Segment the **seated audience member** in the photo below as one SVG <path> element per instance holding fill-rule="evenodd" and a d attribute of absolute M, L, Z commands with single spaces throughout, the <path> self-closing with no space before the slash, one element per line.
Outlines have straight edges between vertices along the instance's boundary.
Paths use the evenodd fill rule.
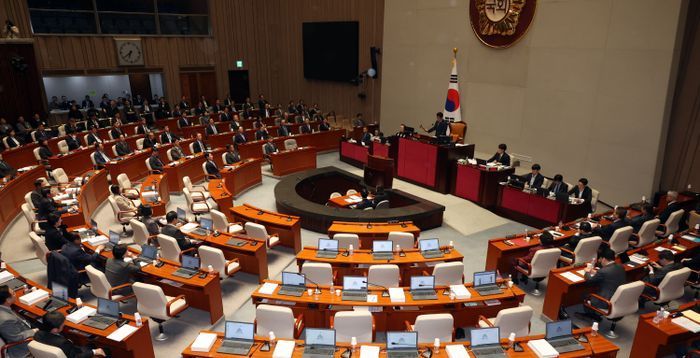
<path fill-rule="evenodd" d="M 196 135 L 196 139 L 193 143 L 193 154 L 194 154 L 206 151 L 206 146 L 203 141 L 203 137 L 201 133 L 197 133 Z"/>
<path fill-rule="evenodd" d="M 153 147 L 151 155 L 149 159 L 148 158 L 150 167 L 151 165 L 151 170 L 154 172 L 158 173 L 162 173 L 163 171 L 164 165 L 161 160 L 159 156 L 159 151 L 157 147 Z"/>
<path fill-rule="evenodd" d="M 95 143 L 94 148 L 95 146 L 94 158 L 96 166 L 99 169 L 104 168 L 105 164 L 110 161 L 110 158 L 106 154 L 104 151 L 104 147 L 103 143 Z"/>
<path fill-rule="evenodd" d="M 269 158 L 270 154 L 278 152 L 278 149 L 274 143 L 272 137 L 270 137 L 267 141 L 267 142 L 264 146 L 264 156 Z"/>
<path fill-rule="evenodd" d="M 658 262 L 650 261 L 647 274 L 642 280 L 643 281 L 652 285 L 658 287 L 661 282 L 667 274 L 675 270 L 683 268 L 683 264 L 677 263 L 676 264 L 673 252 L 669 250 L 665 250 L 658 253 Z M 645 287 L 643 293 L 644 295 L 656 298 L 656 291 L 650 287 Z M 642 296 L 639 301 L 646 300 Z"/>
<path fill-rule="evenodd" d="M 498 149 L 496 153 L 490 158 L 486 161 L 489 163 L 495 162 L 499 163 L 504 166 L 510 166 L 511 161 L 510 156 L 506 151 L 507 149 L 507 145 L 502 143 L 498 145 Z"/>
<path fill-rule="evenodd" d="M 516 264 L 521 267 L 526 268 L 525 263 L 530 264 L 536 253 L 540 250 L 547 249 L 555 247 L 554 244 L 554 238 L 549 231 L 543 231 L 539 237 L 540 244 L 529 249 L 528 254 L 518 260 L 516 258 Z M 522 278 L 523 281 L 527 281 L 527 279 L 524 275 Z"/>
<path fill-rule="evenodd" d="M 310 124 L 310 122 L 308 118 L 307 118 L 303 120 L 305 121 L 304 122 L 300 127 L 301 134 L 308 134 L 313 133 L 313 130 Z"/>
<path fill-rule="evenodd" d="M 626 283 L 626 276 L 625 269 L 619 264 L 615 262 L 615 255 L 614 251 L 606 247 L 599 251 L 597 262 L 597 268 L 587 266 L 584 270 L 587 284 L 598 288 L 596 294 L 608 300 L 612 297 L 618 287 Z M 606 303 L 594 297 L 590 297 L 588 300 L 593 307 L 604 309 L 607 307 Z M 585 312 L 584 315 L 597 321 L 600 320 L 599 314 L 585 306 L 584 307 Z"/>
<path fill-rule="evenodd" d="M 329 131 L 331 128 L 331 126 L 327 118 L 323 118 L 320 124 L 319 125 L 319 130 L 322 131 Z"/>
<path fill-rule="evenodd" d="M 573 195 L 576 198 L 583 199 L 585 203 L 590 203 L 592 198 L 592 191 L 588 186 L 588 180 L 585 178 L 580 178 L 576 186 L 568 192 L 569 195 Z"/>
<path fill-rule="evenodd" d="M 180 145 L 181 141 L 181 139 L 177 138 L 175 138 L 173 147 L 172 147 L 170 152 L 173 161 L 176 161 L 186 156 Z"/>
<path fill-rule="evenodd" d="M 207 152 L 204 154 L 206 162 L 205 167 L 206 170 L 208 175 L 212 176 L 218 179 L 221 179 L 221 175 L 218 166 L 214 161 L 212 157 L 211 153 Z"/>
<path fill-rule="evenodd" d="M 21 342 L 26 339 L 33 337 L 38 329 L 32 329 L 28 322 L 22 318 L 13 311 L 12 307 L 15 302 L 16 298 L 14 291 L 9 289 L 8 285 L 2 285 L 0 288 L 0 336 L 5 344 Z M 26 343 L 16 345 L 8 349 L 6 353 L 9 358 L 20 357 L 30 357 Z"/>
<path fill-rule="evenodd" d="M 54 201 L 50 195 L 50 187 L 43 187 L 41 191 L 41 197 L 37 211 L 36 217 L 40 220 L 47 219 L 49 214 L 54 213 L 59 216 L 67 212 L 68 210 L 64 208 L 57 207 Z"/>
<path fill-rule="evenodd" d="M 136 134 L 141 135 L 145 135 L 151 132 L 152 131 L 148 128 L 145 118 L 144 120 L 143 118 L 139 120 L 139 123 L 137 127 L 136 128 Z"/>
<path fill-rule="evenodd" d="M 180 111 L 180 107 L 176 105 L 175 110 L 176 111 L 172 113 L 175 117 L 180 116 L 178 123 L 179 127 L 182 128 L 192 126 L 192 124 L 188 118 L 182 113 Z"/>
<path fill-rule="evenodd" d="M 102 348 L 98 348 L 92 349 L 88 347 L 75 345 L 71 340 L 66 338 L 62 335 L 65 325 L 65 316 L 61 313 L 57 311 L 54 311 L 43 314 L 42 319 L 43 327 L 34 334 L 34 340 L 44 344 L 60 348 L 67 358 L 88 358 L 96 356 L 99 357 L 106 357 L 107 355 Z"/>
<path fill-rule="evenodd" d="M 46 132 L 45 127 L 43 123 L 39 123 L 37 130 L 34 133 L 35 141 L 39 143 L 44 141 L 48 141 L 50 139 L 48 134 Z"/>
<path fill-rule="evenodd" d="M 533 164 L 531 168 L 531 172 L 525 175 L 523 179 L 526 185 L 533 189 L 537 189 L 541 187 L 544 181 L 544 176 L 540 174 L 541 166 L 538 164 Z"/>
<path fill-rule="evenodd" d="M 388 195 L 385 191 L 384 187 L 380 185 L 376 186 L 376 191 L 373 200 L 373 207 L 376 207 L 377 204 L 381 202 L 386 200 L 386 201 L 390 200 Z"/>
<path fill-rule="evenodd" d="M 369 199 L 368 198 L 368 192 L 366 189 L 362 189 L 360 195 L 361 193 L 362 200 L 360 203 L 356 204 L 354 208 L 359 210 L 363 210 L 366 208 L 372 208 L 373 206 L 373 201 Z"/>
<path fill-rule="evenodd" d="M 41 200 L 43 196 L 42 193 L 42 189 L 49 186 L 48 182 L 42 179 L 36 179 L 33 184 L 34 184 L 34 190 L 31 192 L 30 197 L 32 204 L 36 210 L 37 209 L 38 209 L 41 203 Z"/>
<path fill-rule="evenodd" d="M 368 127 L 363 127 L 363 131 L 362 136 L 360 140 L 360 143 L 364 146 L 370 146 L 372 141 L 372 136 L 368 129 Z"/>
<path fill-rule="evenodd" d="M 98 126 L 93 126 L 91 127 L 90 128 L 90 132 L 87 136 L 87 145 L 93 145 L 96 143 L 102 143 L 103 141 L 99 136 L 98 132 L 97 131 Z"/>
<path fill-rule="evenodd" d="M 138 209 L 134 202 L 123 195 L 122 194 L 119 185 L 111 185 L 110 190 L 115 201 L 119 211 L 122 212 L 122 217 L 134 217 L 138 214 Z"/>
<path fill-rule="evenodd" d="M 160 136 L 160 140 L 161 144 L 168 144 L 173 143 L 176 138 L 179 138 L 170 131 L 169 126 L 165 126 Z"/>
<path fill-rule="evenodd" d="M 63 224 L 61 217 L 53 213 L 48 215 L 44 237 L 45 237 L 45 244 L 50 251 L 60 250 L 66 243 L 73 241 L 74 234 L 67 232 L 66 228 Z"/>
<path fill-rule="evenodd" d="M 590 222 L 584 221 L 579 224 L 578 233 L 570 237 L 569 241 L 563 247 L 573 252 L 576 248 L 580 240 L 594 236 Z M 561 253 L 565 256 L 570 257 L 569 253 L 563 252 Z"/>
<path fill-rule="evenodd" d="M 40 147 L 39 152 L 39 156 L 42 161 L 48 161 L 48 159 L 54 155 L 48 146 L 48 140 L 45 139 L 40 142 L 39 143 Z"/>
<path fill-rule="evenodd" d="M 156 148 L 158 144 L 156 136 L 154 132 L 149 132 L 144 139 L 142 149 L 146 150 L 147 149 L 152 148 Z"/>
<path fill-rule="evenodd" d="M 239 145 L 246 143 L 247 140 L 243 132 L 241 127 L 238 127 L 238 128 L 234 130 L 236 134 L 234 136 L 233 140 L 234 144 Z"/>
<path fill-rule="evenodd" d="M 84 270 L 87 265 L 93 265 L 99 261 L 100 253 L 104 249 L 104 245 L 99 245 L 95 248 L 95 252 L 89 255 L 83 248 L 81 244 L 81 240 L 79 235 L 71 235 L 72 241 L 68 242 L 61 247 L 61 254 L 69 260 L 75 269 L 79 271 Z"/>
<path fill-rule="evenodd" d="M 167 223 L 162 230 L 162 234 L 172 237 L 176 240 L 181 250 L 185 250 L 196 246 L 197 245 L 187 238 L 180 230 L 177 226 L 178 220 L 177 213 L 174 211 L 169 211 L 166 215 L 166 219 Z"/>
<path fill-rule="evenodd" d="M 207 125 L 206 123 L 205 132 L 207 136 L 209 136 L 218 134 L 218 129 L 217 129 L 213 118 L 209 118 Z"/>
<path fill-rule="evenodd" d="M 160 233 L 160 228 L 156 220 L 152 217 L 153 213 L 152 207 L 149 205 L 140 205 L 138 209 L 141 222 L 146 225 L 149 235 L 156 235 Z"/>
<path fill-rule="evenodd" d="M 8 163 L 4 160 L 2 154 L 0 154 L 0 177 L 6 177 L 10 176 L 11 177 L 15 175 L 16 174 L 16 170 Z"/>
<path fill-rule="evenodd" d="M 66 143 L 68 147 L 68 150 L 71 151 L 75 150 L 81 147 L 81 145 L 80 141 L 75 133 L 70 133 L 66 138 Z"/>
<path fill-rule="evenodd" d="M 279 129 L 278 127 L 277 133 L 278 137 L 280 137 L 289 136 L 291 133 L 290 129 L 285 119 L 281 119 Z"/>
<path fill-rule="evenodd" d="M 256 131 L 255 136 L 256 140 L 266 140 L 270 138 L 267 128 L 265 124 L 262 124 L 260 128 Z"/>
<path fill-rule="evenodd" d="M 121 137 L 122 136 L 126 136 L 126 135 L 121 128 L 122 124 L 121 121 L 117 121 L 113 124 L 113 128 L 110 130 L 110 134 L 113 139 L 117 139 Z"/>
<path fill-rule="evenodd" d="M 240 161 L 240 156 L 238 152 L 233 144 L 228 144 L 226 147 L 227 150 L 225 155 L 225 159 L 226 165 L 231 165 L 236 163 Z"/>
<path fill-rule="evenodd" d="M 678 192 L 674 191 L 667 191 L 667 206 L 659 213 L 659 217 L 661 224 L 665 224 L 668 219 L 672 213 L 681 209 L 682 209 L 681 205 L 678 201 Z"/>
<path fill-rule="evenodd" d="M 635 234 L 639 231 L 644 223 L 655 218 L 653 205 L 646 203 L 642 206 L 642 214 L 630 219 L 628 224 L 633 227 Z"/>
<path fill-rule="evenodd" d="M 6 140 L 8 148 L 6 149 L 9 149 L 21 146 L 23 142 L 23 140 L 17 136 L 16 137 L 16 133 L 14 129 L 10 129 L 9 133 Z"/>
<path fill-rule="evenodd" d="M 599 227 L 594 232 L 598 235 L 605 241 L 609 241 L 615 231 L 615 230 L 629 225 L 626 218 L 627 214 L 627 210 L 623 208 L 618 208 L 613 214 L 614 219 L 611 224 Z"/>
<path fill-rule="evenodd" d="M 133 151 L 129 144 L 126 140 L 123 134 L 118 137 L 119 141 L 115 144 L 115 148 L 118 156 L 125 156 L 129 155 L 133 153 Z"/>
<path fill-rule="evenodd" d="M 112 287 L 122 286 L 121 285 L 133 283 L 135 280 L 134 275 L 140 271 L 140 267 L 132 262 L 125 262 L 124 257 L 134 257 L 128 250 L 126 244 L 117 244 L 112 250 L 112 258 L 108 258 L 105 265 L 105 274 L 108 281 Z M 128 294 L 132 292 L 131 288 L 119 289 L 117 294 Z"/>

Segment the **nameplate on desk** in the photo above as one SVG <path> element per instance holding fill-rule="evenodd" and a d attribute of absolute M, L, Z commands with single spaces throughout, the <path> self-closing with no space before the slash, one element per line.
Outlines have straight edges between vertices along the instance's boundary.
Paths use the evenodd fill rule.
<path fill-rule="evenodd" d="M 130 325 L 126 324 L 116 330 L 106 337 L 107 338 L 111 340 L 119 342 L 124 340 L 125 339 L 137 330 L 137 327 Z"/>

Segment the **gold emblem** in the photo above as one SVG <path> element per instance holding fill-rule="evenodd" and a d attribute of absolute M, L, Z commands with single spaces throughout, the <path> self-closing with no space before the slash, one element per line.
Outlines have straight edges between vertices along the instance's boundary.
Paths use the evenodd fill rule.
<path fill-rule="evenodd" d="M 520 18 L 521 13 L 525 5 L 527 0 L 476 0 L 476 7 L 478 11 L 478 30 L 480 34 L 485 36 L 492 35 L 500 35 L 509 36 L 514 34 Z"/>

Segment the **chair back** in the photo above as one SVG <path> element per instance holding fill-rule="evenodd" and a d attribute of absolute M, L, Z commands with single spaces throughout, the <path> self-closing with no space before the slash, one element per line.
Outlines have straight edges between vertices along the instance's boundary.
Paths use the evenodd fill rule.
<path fill-rule="evenodd" d="M 511 333 L 515 333 L 517 337 L 529 336 L 529 328 L 531 319 L 533 315 L 533 309 L 529 306 L 521 306 L 519 307 L 509 308 L 500 310 L 497 315 L 493 324 L 500 328 L 500 332 L 501 338 L 508 338 Z"/>
<path fill-rule="evenodd" d="M 37 147 L 33 149 L 33 154 L 36 160 L 39 161 L 41 160 L 41 157 L 39 153 L 41 148 L 42 147 Z"/>
<path fill-rule="evenodd" d="M 305 275 L 310 281 L 316 283 L 321 286 L 333 286 L 333 271 L 332 267 L 330 263 L 325 263 L 306 261 L 302 266 L 301 273 Z"/>
<path fill-rule="evenodd" d="M 5 137 L 3 137 L 2 140 L 4 147 L 4 148 L 9 149 L 9 145 L 7 141 L 9 137 L 7 136 Z"/>
<path fill-rule="evenodd" d="M 348 195 L 348 196 L 353 194 L 357 194 L 358 193 L 357 190 L 353 189 L 349 189 L 346 191 L 346 195 Z"/>
<path fill-rule="evenodd" d="M 90 152 L 90 159 L 93 165 L 94 166 L 98 165 L 97 164 L 95 157 L 96 152 L 92 152 L 91 154 Z"/>
<path fill-rule="evenodd" d="M 574 265 L 593 261 L 597 256 L 597 251 L 599 247 L 602 242 L 602 238 L 598 236 L 586 238 L 580 240 L 576 247 L 574 251 L 575 257 Z"/>
<path fill-rule="evenodd" d="M 389 232 L 388 236 L 388 240 L 392 241 L 394 245 L 399 245 L 401 248 L 406 249 L 413 248 L 415 245 L 415 239 L 413 233 L 400 232 Z"/>
<path fill-rule="evenodd" d="M 142 315 L 158 319 L 167 320 L 170 318 L 167 314 L 166 306 L 167 304 L 167 299 L 161 287 L 155 285 L 136 282 L 132 286 L 133 292 L 137 301 L 137 311 Z"/>
<path fill-rule="evenodd" d="M 91 293 L 96 297 L 106 299 L 110 299 L 109 291 L 112 288 L 106 277 L 105 273 L 97 269 L 91 265 L 85 267 L 87 275 L 91 283 L 90 288 Z"/>
<path fill-rule="evenodd" d="M 641 247 L 650 244 L 656 240 L 656 230 L 660 223 L 660 221 L 657 217 L 657 219 L 653 219 L 645 221 L 638 232 L 639 241 L 633 246 L 637 247 Z"/>
<path fill-rule="evenodd" d="M 332 199 L 342 196 L 342 194 L 338 192 L 333 192 L 332 194 L 331 192 L 329 199 Z"/>
<path fill-rule="evenodd" d="M 630 283 L 624 284 L 618 287 L 610 300 L 611 306 L 610 314 L 605 317 L 610 319 L 619 318 L 637 312 L 639 307 L 638 302 L 640 296 L 645 286 L 642 281 L 635 281 Z"/>
<path fill-rule="evenodd" d="M 561 254 L 561 250 L 557 248 L 552 248 L 548 249 L 541 249 L 536 252 L 533 258 L 531 263 L 532 269 L 529 276 L 531 278 L 540 278 L 547 277 L 551 269 L 556 268 L 557 263 Z"/>
<path fill-rule="evenodd" d="M 67 125 L 63 124 L 59 126 L 58 125 L 57 131 L 58 129 L 58 137 L 62 137 L 66 135 L 65 126 Z"/>
<path fill-rule="evenodd" d="M 117 157 L 119 156 L 117 149 L 116 143 L 115 145 L 112 145 L 111 148 L 114 156 Z"/>
<path fill-rule="evenodd" d="M 129 178 L 125 173 L 120 173 L 117 177 L 118 184 L 121 190 L 133 188 L 131 182 Z"/>
<path fill-rule="evenodd" d="M 63 351 L 58 347 L 52 346 L 38 342 L 38 341 L 33 340 L 28 343 L 27 347 L 30 353 L 34 358 L 67 358 Z"/>
<path fill-rule="evenodd" d="M 113 195 L 109 195 L 111 196 L 108 196 L 108 201 L 113 212 L 114 217 L 119 223 L 119 209 L 115 199 Z"/>
<path fill-rule="evenodd" d="M 219 273 L 220 277 L 224 278 L 227 277 L 225 268 L 226 264 L 226 260 L 223 251 L 220 249 L 204 245 L 198 247 L 198 252 L 202 269 L 206 269 L 210 265 L 212 266 L 213 270 Z"/>
<path fill-rule="evenodd" d="M 333 235 L 333 239 L 338 240 L 339 248 L 348 249 L 349 245 L 352 245 L 354 249 L 360 249 L 360 243 L 358 234 L 341 233 Z"/>
<path fill-rule="evenodd" d="M 27 192 L 24 197 L 25 201 L 32 210 L 36 210 L 37 209 L 34 205 L 31 199 L 32 192 L 30 191 L 31 192 Z"/>
<path fill-rule="evenodd" d="M 161 249 L 161 254 L 164 259 L 179 263 L 180 259 L 181 250 L 175 238 L 162 234 L 158 234 L 157 237 L 158 243 Z"/>
<path fill-rule="evenodd" d="M 63 168 L 57 168 L 51 171 L 52 175 L 52 176 L 57 183 L 62 184 L 66 184 L 69 182 L 69 178 Z"/>
<path fill-rule="evenodd" d="M 270 331 L 273 331 L 278 339 L 294 339 L 294 327 L 295 319 L 291 308 L 266 304 L 259 304 L 256 309 L 256 335 L 266 337 L 268 336 Z"/>
<path fill-rule="evenodd" d="M 189 142 L 188 148 L 189 146 L 190 153 L 194 154 L 195 153 L 194 148 L 194 143 L 196 142 L 191 142 L 190 144 Z"/>
<path fill-rule="evenodd" d="M 450 130 L 450 134 L 452 137 L 452 141 L 455 142 L 463 143 L 466 133 L 467 128 L 467 124 L 464 122 L 460 121 L 458 122 L 453 122 L 449 123 Z"/>
<path fill-rule="evenodd" d="M 691 268 L 684 267 L 667 273 L 659 285 L 659 296 L 655 303 L 666 303 L 679 298 L 683 297 L 684 293 L 685 284 L 692 272 Z"/>
<path fill-rule="evenodd" d="M 441 342 L 452 342 L 454 326 L 454 319 L 451 313 L 442 313 L 440 314 L 425 314 L 417 316 L 412 330 L 418 332 L 418 343 L 433 343 L 437 337 Z"/>
<path fill-rule="evenodd" d="M 292 138 L 284 140 L 284 144 L 285 150 L 289 150 L 296 149 L 298 148 L 297 141 L 294 139 Z"/>
<path fill-rule="evenodd" d="M 627 250 L 629 246 L 629 239 L 634 229 L 630 226 L 624 226 L 626 227 L 619 228 L 614 231 L 609 241 L 609 246 L 615 253 L 617 255 Z"/>
<path fill-rule="evenodd" d="M 148 244 L 148 239 L 150 235 L 148 231 L 147 226 L 142 222 L 134 218 L 129 220 L 130 226 L 133 231 L 133 243 L 140 246 Z"/>
<path fill-rule="evenodd" d="M 172 156 L 172 148 L 171 148 L 166 151 L 166 153 L 167 157 L 170 162 L 173 162 L 174 160 Z"/>
<path fill-rule="evenodd" d="M 58 148 L 60 153 L 65 154 L 69 152 L 69 147 L 66 140 L 60 140 L 57 144 Z"/>
<path fill-rule="evenodd" d="M 221 232 L 227 232 L 228 230 L 228 221 L 224 213 L 214 209 L 210 209 L 210 213 L 213 223 L 213 229 L 218 231 Z"/>
<path fill-rule="evenodd" d="M 90 144 L 88 140 L 88 138 L 90 134 L 88 133 L 89 134 L 85 134 L 83 137 L 84 141 L 87 146 L 91 145 Z"/>
<path fill-rule="evenodd" d="M 387 200 L 383 200 L 376 204 L 375 210 L 376 209 L 389 209 L 390 207 L 390 202 Z"/>
<path fill-rule="evenodd" d="M 665 223 L 666 229 L 664 236 L 667 236 L 671 234 L 676 233 L 679 229 L 679 225 L 684 212 L 683 208 L 672 213 L 671 214 Z"/>
<path fill-rule="evenodd" d="M 150 157 L 144 160 L 145 164 L 149 172 L 153 170 L 152 167 L 150 163 Z"/>
<path fill-rule="evenodd" d="M 373 340 L 373 322 L 372 313 L 368 311 L 340 311 L 335 313 L 334 318 L 333 327 L 336 331 L 336 342 L 350 342 L 352 337 L 356 337 L 358 343 L 371 343 Z"/>
<path fill-rule="evenodd" d="M 184 176 L 182 180 L 185 187 L 191 191 L 192 191 L 193 187 L 193 185 L 189 176 Z M 206 171 L 205 169 L 205 173 L 206 175 Z"/>
<path fill-rule="evenodd" d="M 265 226 L 257 223 L 250 222 L 246 222 L 245 227 L 246 235 L 253 238 L 261 240 L 267 240 L 269 236 L 266 230 Z"/>
<path fill-rule="evenodd" d="M 368 283 L 376 285 L 383 286 L 388 288 L 393 287 L 400 287 L 400 271 L 398 265 L 392 264 L 381 264 L 379 265 L 373 265 L 369 267 L 367 278 Z"/>
<path fill-rule="evenodd" d="M 27 203 L 25 203 L 21 205 L 22 212 L 29 226 L 29 231 L 34 231 L 35 227 L 34 229 L 33 223 L 36 219 L 35 213 L 32 211 Z"/>
<path fill-rule="evenodd" d="M 47 254 L 50 252 L 45 243 L 45 239 L 33 232 L 28 232 L 34 248 L 35 254 L 40 261 L 45 265 L 48 265 L 47 260 Z"/>
<path fill-rule="evenodd" d="M 145 139 L 143 138 L 138 138 L 136 141 L 136 145 L 137 149 L 142 150 L 143 148 L 143 144 Z"/>
<path fill-rule="evenodd" d="M 434 266 L 433 271 L 433 276 L 435 276 L 435 285 L 438 286 L 459 285 L 464 283 L 463 280 L 464 266 L 463 262 L 457 261 L 447 262 L 438 263 Z"/>
<path fill-rule="evenodd" d="M 599 197 L 599 191 L 593 188 L 591 188 L 592 197 L 591 198 L 591 208 L 592 212 L 596 212 L 597 204 Z"/>
<path fill-rule="evenodd" d="M 692 229 L 693 227 L 694 229 L 696 225 L 700 225 L 700 213 L 696 211 L 691 211 L 689 214 L 688 223 L 688 227 Z"/>
<path fill-rule="evenodd" d="M 207 179 L 209 174 L 208 173 L 207 169 L 206 168 L 206 161 L 202 163 L 201 166 L 204 176 L 205 180 Z"/>
<path fill-rule="evenodd" d="M 221 159 L 223 164 L 227 166 L 226 157 L 227 152 L 225 152 L 221 154 Z"/>

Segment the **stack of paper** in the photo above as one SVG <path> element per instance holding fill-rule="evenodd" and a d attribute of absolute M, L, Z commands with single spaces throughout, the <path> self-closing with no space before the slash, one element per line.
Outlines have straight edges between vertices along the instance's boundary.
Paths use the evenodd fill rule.
<path fill-rule="evenodd" d="M 278 285 L 279 284 L 266 282 L 259 288 L 258 292 L 261 294 L 265 294 L 269 295 L 273 294 Z"/>
<path fill-rule="evenodd" d="M 272 355 L 273 358 L 291 358 L 295 348 L 295 342 L 292 340 L 278 340 Z"/>
<path fill-rule="evenodd" d="M 137 330 L 137 327 L 130 325 L 126 324 L 116 330 L 106 337 L 107 338 L 111 340 L 118 341 L 116 342 L 122 341 L 128 337 L 130 335 Z"/>
<path fill-rule="evenodd" d="M 467 299 L 471 298 L 471 294 L 467 288 L 463 285 L 450 285 L 450 289 L 451 293 L 453 293 L 457 299 Z"/>
<path fill-rule="evenodd" d="M 71 322 L 77 324 L 87 319 L 87 318 L 96 314 L 96 309 L 88 306 L 84 306 L 76 311 L 66 316 L 66 320 Z"/>
<path fill-rule="evenodd" d="M 584 278 L 575 274 L 574 272 L 566 271 L 568 272 L 561 273 L 561 276 L 574 283 L 582 281 L 584 281 Z"/>
<path fill-rule="evenodd" d="M 377 346 L 366 346 L 364 345 L 360 347 L 360 358 L 376 358 L 378 357 L 380 352 L 380 348 Z"/>
<path fill-rule="evenodd" d="M 76 205 L 78 204 L 78 201 L 75 199 L 68 199 L 66 200 L 62 200 L 60 201 L 62 204 L 67 206 Z"/>
<path fill-rule="evenodd" d="M 550 343 L 543 339 L 536 340 L 532 340 L 528 342 L 528 346 L 538 357 L 543 358 L 547 358 L 558 357 L 559 353 L 552 347 Z"/>
<path fill-rule="evenodd" d="M 217 339 L 217 335 L 214 333 L 199 333 L 195 340 L 191 345 L 191 350 L 195 352 L 209 352 Z"/>
<path fill-rule="evenodd" d="M 445 346 L 445 349 L 449 358 L 462 358 L 469 357 L 469 356 L 464 346 L 462 345 L 452 344 L 454 345 L 449 345 Z"/>
<path fill-rule="evenodd" d="M 0 285 L 5 283 L 10 280 L 14 278 L 14 275 L 8 271 L 4 271 L 0 272 Z"/>
<path fill-rule="evenodd" d="M 403 288 L 397 287 L 391 287 L 393 288 L 388 288 L 391 302 L 406 302 L 405 294 Z"/>
<path fill-rule="evenodd" d="M 146 198 L 153 197 L 158 195 L 158 192 L 154 191 L 146 191 L 141 193 L 144 198 Z"/>
<path fill-rule="evenodd" d="M 109 240 L 106 236 L 102 235 L 101 235 L 93 237 L 87 238 L 83 241 L 87 241 L 90 245 L 95 246 L 106 244 Z"/>
<path fill-rule="evenodd" d="M 33 305 L 48 298 L 50 293 L 46 291 L 41 289 L 38 289 L 34 291 L 26 294 L 20 297 L 19 296 L 19 301 L 24 304 L 29 305 Z"/>
<path fill-rule="evenodd" d="M 682 312 L 683 316 L 684 316 L 696 322 L 700 323 L 700 314 L 692 310 L 687 310 Z"/>
<path fill-rule="evenodd" d="M 686 317 L 677 317 L 672 319 L 673 323 L 682 327 L 691 332 L 696 333 L 700 332 L 700 324 L 696 323 L 696 322 L 691 320 Z"/>
<path fill-rule="evenodd" d="M 180 231 L 184 233 L 188 233 L 194 230 L 198 227 L 198 224 L 196 223 L 190 223 L 183 225 L 180 229 Z"/>
<path fill-rule="evenodd" d="M 690 235 L 683 235 L 682 238 L 683 238 L 690 241 L 696 242 L 700 242 L 700 237 L 698 237 Z"/>

